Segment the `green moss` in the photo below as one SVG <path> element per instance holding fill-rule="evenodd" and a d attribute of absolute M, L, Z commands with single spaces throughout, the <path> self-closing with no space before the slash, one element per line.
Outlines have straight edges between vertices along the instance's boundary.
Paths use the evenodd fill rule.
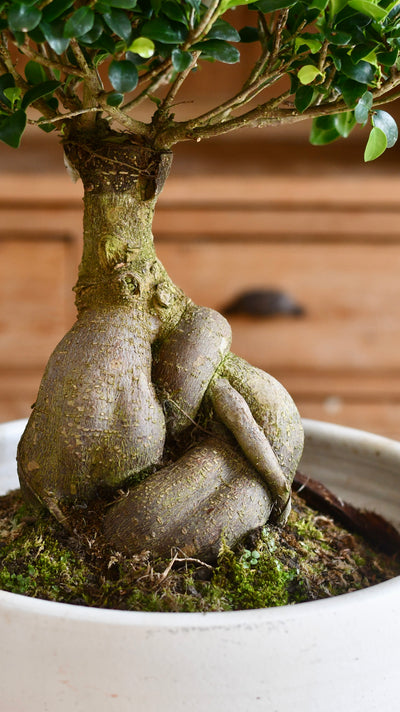
<path fill-rule="evenodd" d="M 269 531 L 266 542 L 262 534 L 257 547 L 253 552 L 245 548 L 240 552 L 234 552 L 227 549 L 221 552 L 216 571 L 214 575 L 213 583 L 219 590 L 222 597 L 227 600 L 230 608 L 235 609 L 249 609 L 284 605 L 291 602 L 289 591 L 296 574 L 295 570 L 283 565 L 275 553 L 277 547 Z"/>
<path fill-rule="evenodd" d="M 288 523 L 283 529 L 267 526 L 251 535 L 233 551 L 224 546 L 215 566 L 191 559 L 178 552 L 173 561 L 152 560 L 147 552 L 139 556 L 129 558 L 103 545 L 98 512 L 77 509 L 72 515 L 69 534 L 47 514 L 38 519 L 22 501 L 19 492 L 0 498 L 0 588 L 29 596 L 84 605 L 127 610 L 166 611 L 219 611 L 278 606 L 335 595 L 371 585 L 400 574 L 400 558 L 391 558 L 373 550 L 361 540 L 333 522 L 330 518 L 314 512 L 297 496 L 293 496 L 293 510 Z"/>
<path fill-rule="evenodd" d="M 13 528 L 16 534 L 13 541 L 2 547 L 0 557 L 1 562 L 0 577 L 0 587 L 4 590 L 22 594 L 29 596 L 51 600 L 73 601 L 82 596 L 82 586 L 85 582 L 87 571 L 83 561 L 79 558 L 57 539 L 46 520 L 39 522 L 33 529 L 23 526 L 25 514 L 18 510 L 15 521 L 20 523 Z M 18 532 L 18 526 L 22 528 L 22 532 Z"/>

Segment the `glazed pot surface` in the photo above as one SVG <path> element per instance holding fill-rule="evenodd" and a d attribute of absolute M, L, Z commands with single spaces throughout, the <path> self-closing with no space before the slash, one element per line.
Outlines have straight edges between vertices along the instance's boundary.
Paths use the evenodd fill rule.
<path fill-rule="evenodd" d="M 335 712 L 350 709 L 354 712 L 398 712 L 398 671 L 400 664 L 400 579 L 396 578 L 365 590 L 326 600 L 271 609 L 221 613 L 149 613 L 102 610 L 42 601 L 0 591 L 0 712 L 123 712 L 205 712 L 254 712 L 258 709 L 267 712 Z M 400 443 L 354 430 L 305 420 L 306 446 L 300 469 L 304 473 L 321 480 L 337 493 L 353 503 L 372 508 L 388 517 L 395 524 L 400 524 Z M 18 421 L 0 426 L 0 476 L 4 489 L 16 486 L 15 450 L 24 422 Z"/>

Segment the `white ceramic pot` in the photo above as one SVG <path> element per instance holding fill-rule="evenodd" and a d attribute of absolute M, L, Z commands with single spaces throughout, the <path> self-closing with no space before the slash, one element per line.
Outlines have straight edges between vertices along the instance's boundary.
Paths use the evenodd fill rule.
<path fill-rule="evenodd" d="M 148 613 L 109 611 L 41 601 L 0 591 L 0 712 L 182 712 L 348 712 L 399 712 L 400 626 L 400 578 L 367 589 L 326 600 L 271 609 L 220 613 Z M 335 491 L 356 503 L 367 505 L 386 515 L 395 523 L 400 524 L 400 443 L 358 431 L 306 420 L 306 446 L 301 470 L 322 480 Z M 7 488 L 16 484 L 14 454 L 23 421 L 0 425 L 0 473 Z"/>

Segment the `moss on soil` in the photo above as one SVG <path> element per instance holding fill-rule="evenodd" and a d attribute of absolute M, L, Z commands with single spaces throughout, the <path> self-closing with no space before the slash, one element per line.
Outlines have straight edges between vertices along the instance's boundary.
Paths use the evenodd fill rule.
<path fill-rule="evenodd" d="M 22 501 L 19 490 L 0 498 L 0 588 L 29 596 L 81 605 L 128 610 L 169 611 L 212 611 L 246 609 L 283 605 L 329 597 L 373 585 L 400 574 L 400 556 L 391 557 L 374 550 L 361 539 L 335 523 L 332 519 L 309 508 L 298 495 L 293 494 L 293 511 L 284 529 L 268 526 L 251 534 L 234 552 L 224 547 L 214 567 L 186 557 L 179 551 L 173 553 L 172 559 L 152 561 L 148 552 L 130 559 L 104 545 L 99 529 L 97 508 L 76 510 L 73 514 L 71 532 L 66 532 L 50 515 L 44 514 L 38 519 Z"/>

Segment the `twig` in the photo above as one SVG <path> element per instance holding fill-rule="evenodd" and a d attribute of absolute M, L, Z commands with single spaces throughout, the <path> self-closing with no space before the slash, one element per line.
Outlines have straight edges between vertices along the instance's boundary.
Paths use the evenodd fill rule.
<path fill-rule="evenodd" d="M 35 52 L 29 45 L 25 44 L 19 47 L 19 49 L 25 56 L 46 67 L 51 69 L 55 69 L 63 72 L 68 75 L 69 74 L 82 78 L 84 78 L 85 74 L 83 71 L 72 65 L 67 65 L 44 56 L 41 53 Z"/>
<path fill-rule="evenodd" d="M 213 570 L 214 568 L 213 566 L 199 559 L 188 556 L 185 555 L 184 552 L 177 548 L 177 552 L 184 554 L 183 558 L 175 558 L 179 554 L 176 554 L 174 558 L 174 562 L 181 563 L 192 563 L 197 564 L 206 568 Z"/>
<path fill-rule="evenodd" d="M 287 21 L 289 10 L 287 9 L 280 13 L 278 18 L 276 24 L 274 32 L 274 46 L 268 60 L 267 66 L 266 68 L 272 67 L 275 60 L 278 56 L 281 44 L 283 30 Z"/>
<path fill-rule="evenodd" d="M 251 101 L 262 91 L 268 86 L 279 81 L 290 66 L 292 60 L 290 60 L 274 72 L 269 75 L 261 76 L 252 84 L 244 85 L 238 93 L 219 106 L 215 107 L 204 114 L 194 118 L 185 123 L 186 130 L 196 129 L 205 124 L 209 124 L 220 116 L 226 116 L 227 112 L 231 113 L 233 110 L 245 105 Z M 302 58 L 309 55 L 309 50 L 296 56 L 296 59 Z M 269 103 L 261 105 L 267 107 Z"/>
<path fill-rule="evenodd" d="M 128 102 L 121 107 L 121 111 L 126 112 L 137 106 L 149 97 L 149 95 L 156 91 L 160 86 L 168 80 L 168 76 L 171 69 L 172 63 L 170 63 L 168 69 L 161 74 L 155 77 L 153 81 L 138 95 Z"/>
<path fill-rule="evenodd" d="M 158 114 L 159 118 L 165 116 L 168 110 L 172 104 L 181 87 L 193 68 L 196 64 L 201 53 L 202 52 L 198 51 L 193 53 L 192 60 L 187 68 L 183 71 L 179 73 L 175 80 L 172 84 L 165 98 L 162 102 L 159 108 Z"/>
<path fill-rule="evenodd" d="M 102 112 L 102 108 L 96 107 L 90 107 L 90 108 L 78 110 L 73 112 L 58 115 L 58 116 L 52 119 L 50 123 L 54 123 L 63 120 L 73 118 L 73 117 L 92 112 Z M 36 121 L 32 123 L 40 123 Z"/>
<path fill-rule="evenodd" d="M 119 123 L 132 133 L 144 136 L 148 135 L 149 131 L 149 126 L 143 122 L 133 119 L 123 110 L 116 107 L 112 107 L 108 105 L 106 96 L 98 96 L 98 104 L 103 108 L 104 112 L 108 114 L 111 118 Z"/>

